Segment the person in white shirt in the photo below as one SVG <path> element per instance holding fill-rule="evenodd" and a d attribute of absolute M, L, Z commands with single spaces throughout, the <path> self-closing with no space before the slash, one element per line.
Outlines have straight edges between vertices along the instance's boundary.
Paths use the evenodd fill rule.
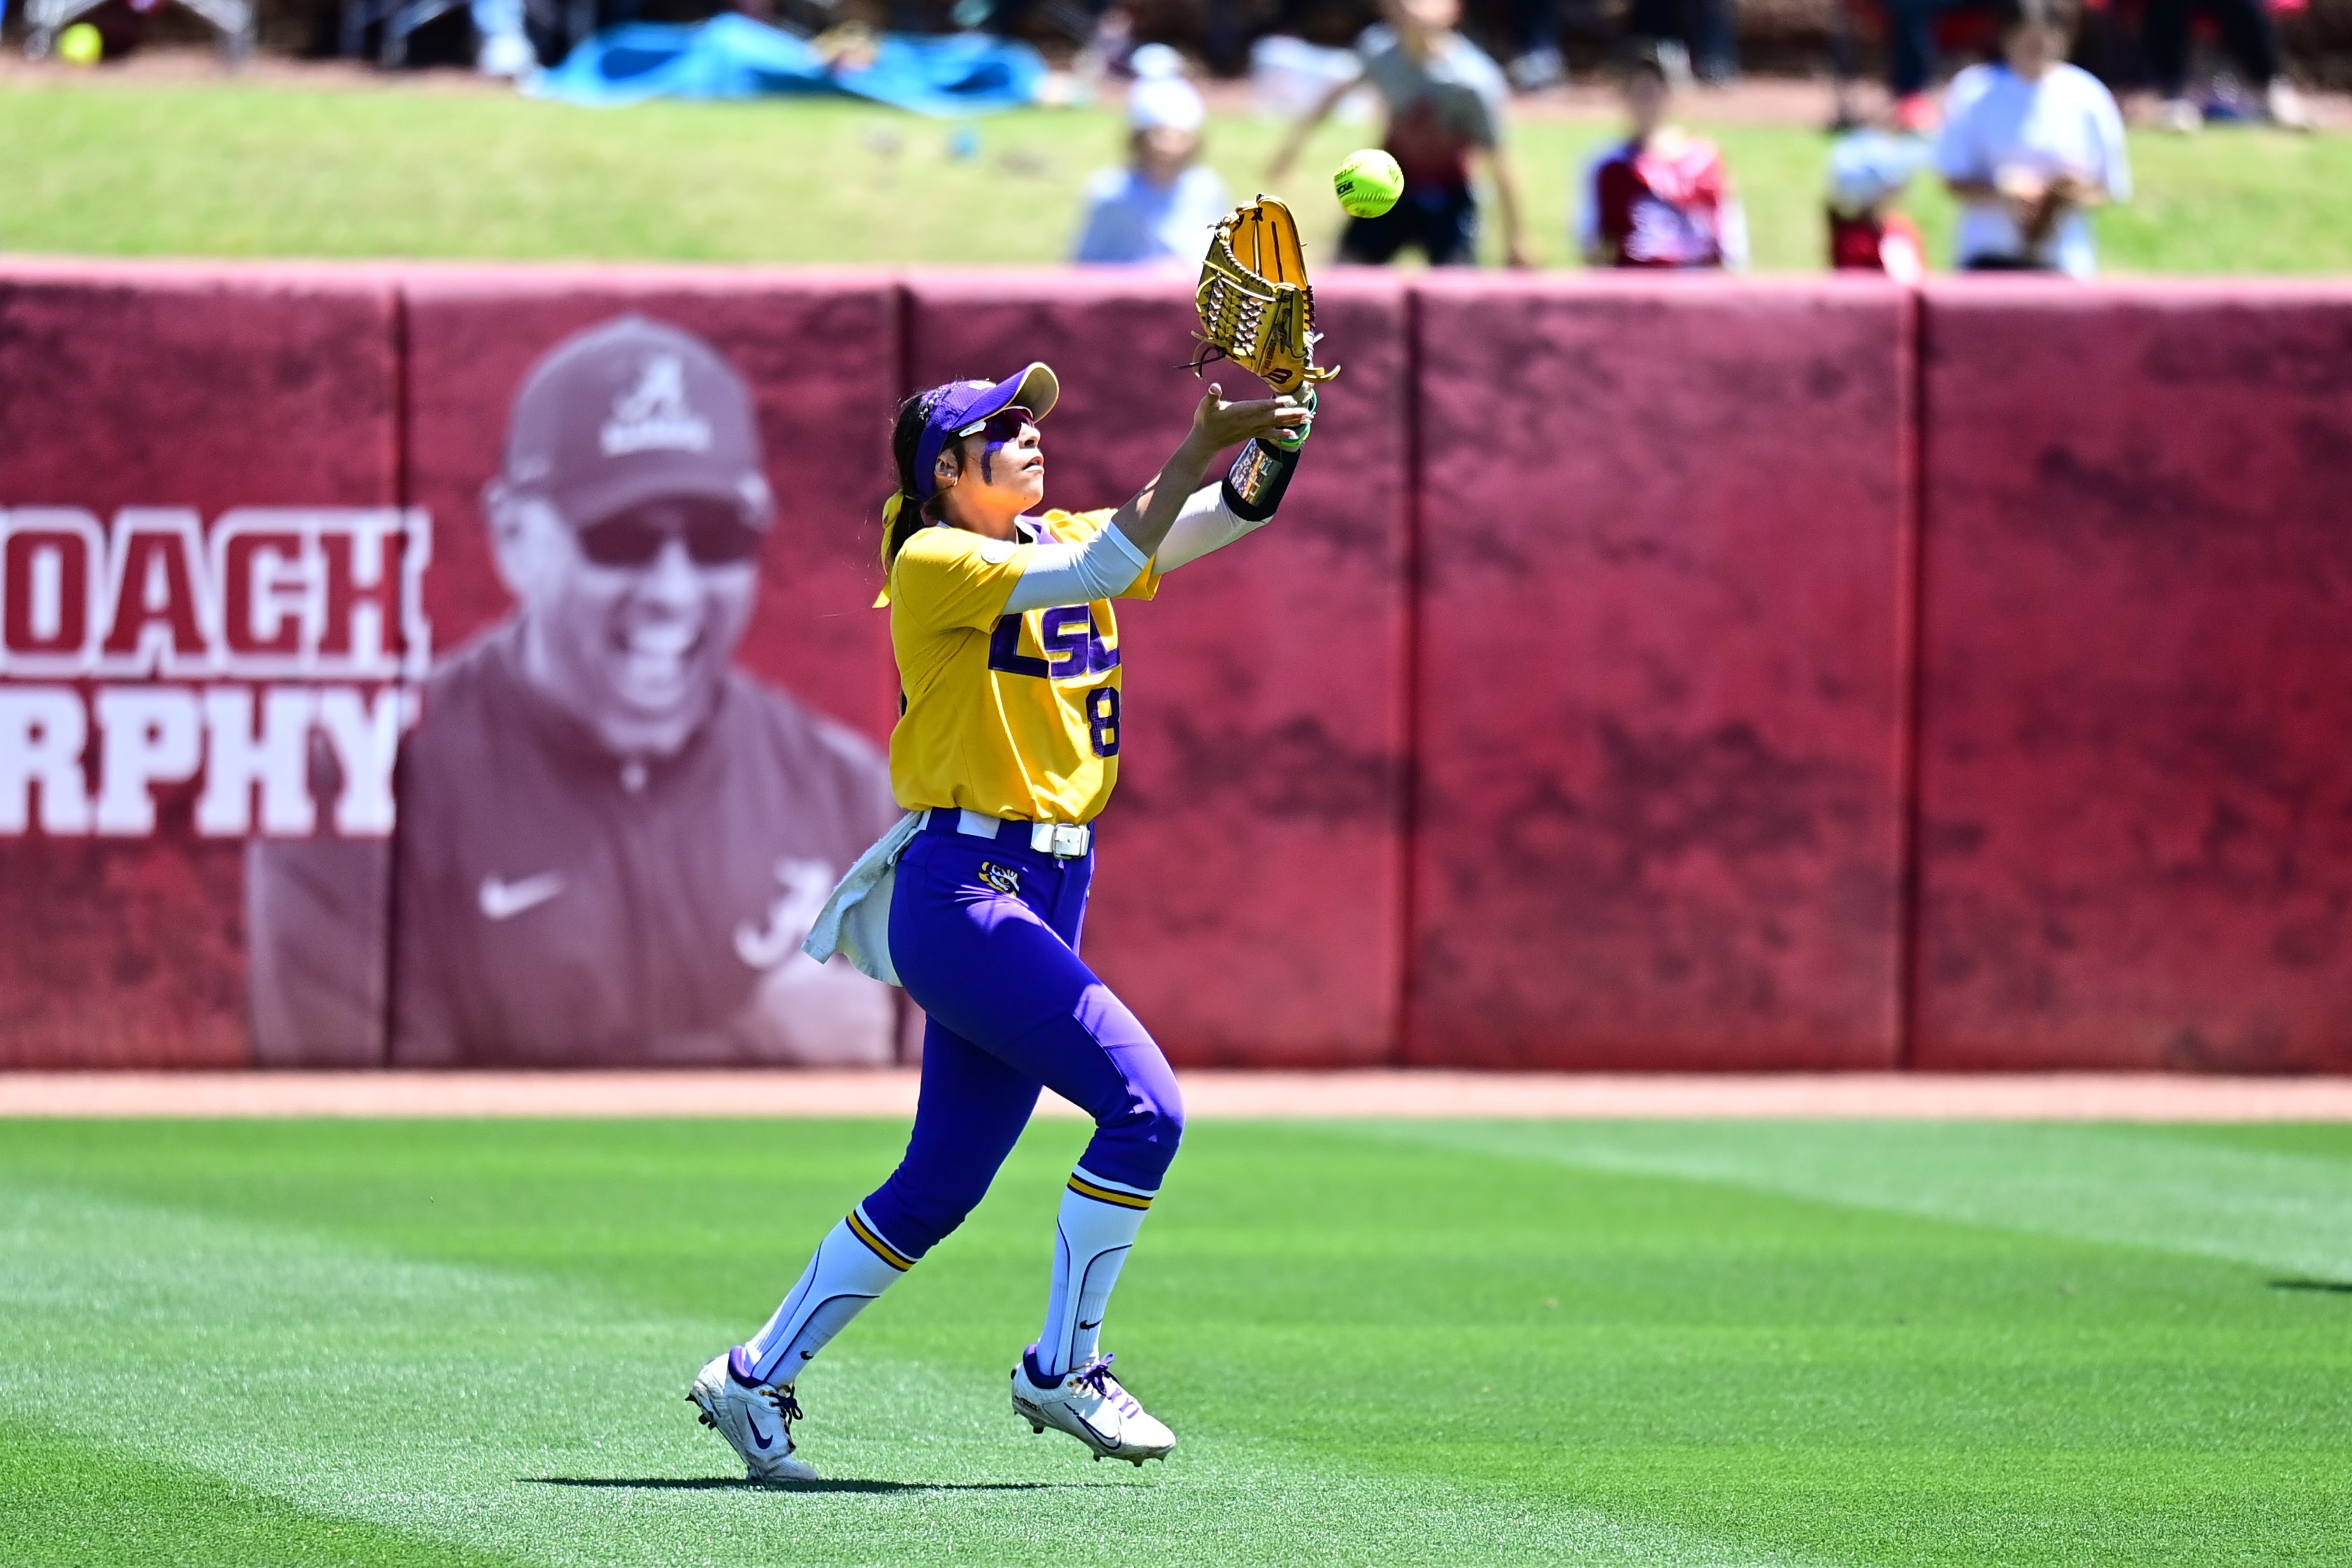
<path fill-rule="evenodd" d="M 2003 0 L 2000 61 L 1969 68 L 1954 79 L 1935 162 L 1963 208 L 1956 237 L 1956 263 L 1962 270 L 2047 270 L 2086 279 L 2096 270 L 2095 245 L 2088 214 L 2095 206 L 2130 199 L 2130 179 L 2121 116 L 2112 94 L 2095 77 L 2066 62 L 2074 21 L 2068 0 Z"/>
<path fill-rule="evenodd" d="M 1144 264 L 1174 261 L 1197 267 L 1213 229 L 1229 207 L 1225 185 L 1214 171 L 1198 163 L 1206 110 L 1198 91 L 1181 76 L 1181 57 L 1165 45 L 1145 45 L 1131 57 L 1137 78 L 1129 93 L 1130 162 L 1124 167 L 1102 170 L 1090 178 L 1086 188 L 1087 206 L 1075 256 L 1077 263 Z"/>

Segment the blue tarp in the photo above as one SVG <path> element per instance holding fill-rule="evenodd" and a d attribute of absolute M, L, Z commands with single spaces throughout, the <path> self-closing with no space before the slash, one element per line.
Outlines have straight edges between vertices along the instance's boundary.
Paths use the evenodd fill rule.
<path fill-rule="evenodd" d="M 938 37 L 884 35 L 877 42 L 871 63 L 847 68 L 833 67 L 806 40 L 730 12 L 697 25 L 634 23 L 610 28 L 577 46 L 559 67 L 543 74 L 530 89 L 540 95 L 590 105 L 626 104 L 656 98 L 739 99 L 774 94 L 844 92 L 932 116 L 953 117 L 996 111 L 1034 102 L 1046 67 L 1029 47 L 975 33 Z"/>

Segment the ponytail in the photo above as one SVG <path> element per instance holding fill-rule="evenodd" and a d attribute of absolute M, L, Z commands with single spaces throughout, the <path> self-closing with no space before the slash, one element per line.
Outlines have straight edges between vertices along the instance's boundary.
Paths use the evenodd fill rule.
<path fill-rule="evenodd" d="M 881 510 L 882 524 L 881 561 L 886 575 L 897 554 L 915 531 L 924 524 L 923 507 L 908 492 L 902 489 L 894 492 L 883 502 Z"/>
<path fill-rule="evenodd" d="M 920 499 L 919 476 L 914 471 L 926 423 L 941 395 L 950 389 L 942 385 L 911 396 L 900 404 L 894 423 L 892 446 L 898 489 L 881 505 L 882 529 L 880 558 L 886 579 L 884 595 L 877 604 L 887 602 L 887 578 L 898 553 L 916 532 L 930 523 L 929 503 Z"/>
<path fill-rule="evenodd" d="M 902 489 L 892 493 L 882 504 L 882 538 L 880 558 L 884 577 L 884 585 L 875 603 L 875 607 L 885 607 L 889 602 L 888 577 L 897 555 L 913 535 L 929 524 L 927 503 L 919 502 L 910 492 Z"/>

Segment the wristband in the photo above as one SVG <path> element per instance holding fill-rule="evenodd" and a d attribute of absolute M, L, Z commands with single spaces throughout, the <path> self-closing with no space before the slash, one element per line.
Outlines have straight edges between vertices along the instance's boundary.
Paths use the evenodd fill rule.
<path fill-rule="evenodd" d="M 1271 518 L 1280 502 L 1301 451 L 1311 433 L 1318 400 L 1311 385 L 1297 395 L 1307 410 L 1307 422 L 1277 437 L 1255 438 L 1237 458 L 1223 486 L 1227 508 L 1244 521 L 1257 523 Z"/>
<path fill-rule="evenodd" d="M 1297 451 L 1286 451 L 1263 438 L 1253 439 L 1236 458 L 1222 486 L 1224 505 L 1234 516 L 1248 523 L 1261 523 L 1275 514 L 1298 460 Z"/>
<path fill-rule="evenodd" d="M 1317 395 L 1313 386 L 1309 384 L 1294 396 L 1294 400 L 1301 404 L 1307 411 L 1307 418 L 1303 424 L 1272 437 L 1272 443 L 1286 451 L 1294 454 L 1303 447 L 1311 434 L 1318 407 Z"/>

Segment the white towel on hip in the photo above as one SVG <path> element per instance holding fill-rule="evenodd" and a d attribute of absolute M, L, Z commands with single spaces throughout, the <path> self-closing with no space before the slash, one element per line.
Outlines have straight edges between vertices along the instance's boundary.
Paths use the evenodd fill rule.
<path fill-rule="evenodd" d="M 860 857 L 846 872 L 818 915 L 802 950 L 821 963 L 840 952 L 860 973 L 892 985 L 901 984 L 888 951 L 889 917 L 896 864 L 928 814 L 910 811 Z"/>

